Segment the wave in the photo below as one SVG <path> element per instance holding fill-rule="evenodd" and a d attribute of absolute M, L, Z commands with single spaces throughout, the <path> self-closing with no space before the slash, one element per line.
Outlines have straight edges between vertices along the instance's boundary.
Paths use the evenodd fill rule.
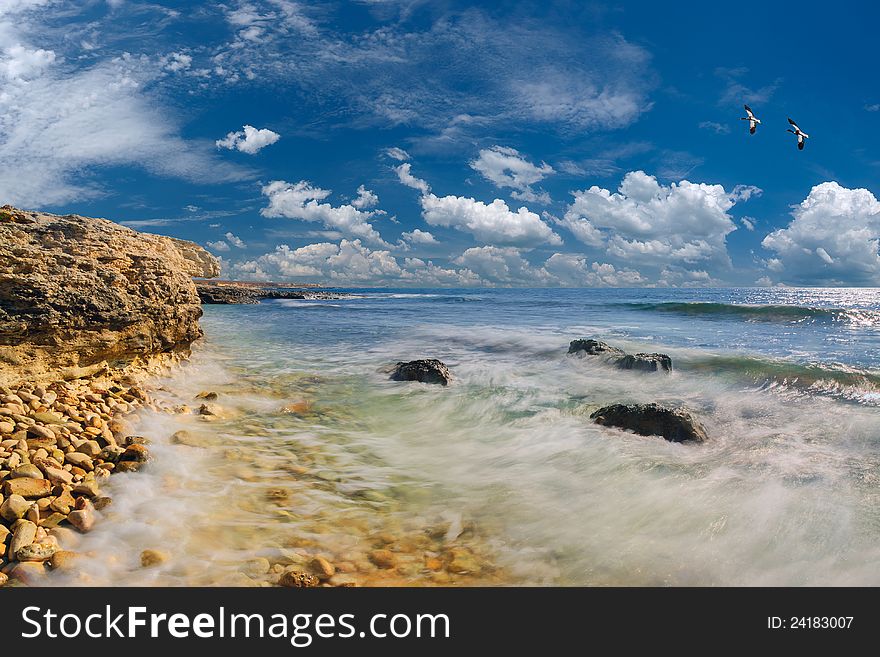
<path fill-rule="evenodd" d="M 703 373 L 722 378 L 733 378 L 757 385 L 761 388 L 827 396 L 871 406 L 880 406 L 880 373 L 836 363 L 798 363 L 786 360 L 739 355 L 725 356 L 701 356 L 680 358 L 675 362 L 679 370 Z"/>
<path fill-rule="evenodd" d="M 866 326 L 880 326 L 880 311 L 865 309 L 849 309 L 787 305 L 764 305 L 734 304 L 711 302 L 664 302 L 650 303 L 628 302 L 620 305 L 630 309 L 651 312 L 661 312 L 700 317 L 739 318 L 747 321 L 764 322 L 803 323 L 812 322 L 835 322 Z"/>

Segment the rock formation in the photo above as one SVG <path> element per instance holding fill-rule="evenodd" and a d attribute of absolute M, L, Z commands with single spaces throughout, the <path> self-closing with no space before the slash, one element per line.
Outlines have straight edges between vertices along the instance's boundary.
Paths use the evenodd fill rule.
<path fill-rule="evenodd" d="M 24 211 L 6 206 L 0 208 L 0 386 L 23 380 L 33 381 L 83 376 L 145 360 L 155 356 L 187 349 L 202 333 L 197 322 L 202 313 L 193 277 L 213 277 L 219 274 L 219 262 L 195 243 L 156 235 L 140 233 L 107 220 Z"/>
<path fill-rule="evenodd" d="M 242 283 L 228 282 L 223 283 L 199 281 L 195 283 L 202 304 L 255 304 L 267 299 L 306 299 L 325 300 L 350 298 L 351 295 L 332 292 L 301 290 L 278 289 L 270 286 L 246 285 Z"/>
<path fill-rule="evenodd" d="M 672 442 L 703 442 L 709 439 L 705 430 L 688 412 L 681 409 L 670 409 L 654 403 L 629 405 L 615 404 L 603 407 L 591 414 L 590 418 L 599 424 L 629 430 L 641 435 L 656 435 Z"/>
<path fill-rule="evenodd" d="M 639 353 L 632 355 L 601 341 L 590 339 L 577 339 L 570 342 L 568 353 L 580 356 L 590 355 L 601 356 L 607 361 L 622 369 L 646 371 L 657 371 L 672 372 L 672 360 L 668 355 L 657 353 Z"/>

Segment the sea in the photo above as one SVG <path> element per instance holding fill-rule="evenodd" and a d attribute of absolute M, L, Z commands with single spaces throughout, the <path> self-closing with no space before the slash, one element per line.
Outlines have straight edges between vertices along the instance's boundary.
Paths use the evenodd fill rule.
<path fill-rule="evenodd" d="M 273 300 L 254 305 L 204 306 L 204 336 L 189 362 L 161 380 L 156 395 L 165 410 L 142 413 L 132 430 L 151 439 L 154 461 L 141 473 L 112 477 L 107 487 L 115 502 L 102 513 L 109 517 L 76 548 L 90 557 L 76 575 L 55 575 L 56 584 L 267 586 L 266 565 L 303 565 L 320 555 L 337 567 L 336 581 L 359 585 L 698 586 L 880 585 L 880 290 L 859 288 L 608 289 L 379 289 L 339 289 L 342 299 Z M 605 404 L 648 402 L 685 408 L 704 425 L 710 439 L 702 444 L 678 444 L 594 424 L 589 414 Z M 620 370 L 599 358 L 570 356 L 567 345 L 576 338 L 596 338 L 628 352 L 662 352 L 673 358 L 672 374 Z M 389 380 L 395 362 L 438 357 L 454 377 L 447 387 Z M 146 549 L 162 551 L 163 562 L 144 568 L 139 555 Z M 395 565 L 376 564 L 375 549 L 391 551 Z M 200 415 L 206 391 L 218 395 Z"/>

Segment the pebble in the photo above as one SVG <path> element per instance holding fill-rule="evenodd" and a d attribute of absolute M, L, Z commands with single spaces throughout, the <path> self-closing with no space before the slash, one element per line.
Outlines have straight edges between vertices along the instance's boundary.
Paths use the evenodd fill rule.
<path fill-rule="evenodd" d="M 22 478 L 43 479 L 44 477 L 40 469 L 35 464 L 25 464 L 19 466 L 13 470 L 10 475 L 10 478 Z"/>
<path fill-rule="evenodd" d="M 35 540 L 37 527 L 33 522 L 26 520 L 20 520 L 14 530 L 8 549 L 8 558 L 12 560 L 21 548 L 31 544 Z"/>
<path fill-rule="evenodd" d="M 146 549 L 141 552 L 140 558 L 141 566 L 146 568 L 162 564 L 168 561 L 170 557 L 167 553 L 159 550 L 151 549 Z"/>
<path fill-rule="evenodd" d="M 73 551 L 65 550 L 58 550 L 53 554 L 49 560 L 49 567 L 54 570 L 70 568 L 76 560 L 80 558 L 79 554 Z"/>
<path fill-rule="evenodd" d="M 331 578 L 336 572 L 336 568 L 326 559 L 322 557 L 315 557 L 310 563 L 310 567 L 315 573 L 322 580 Z"/>
<path fill-rule="evenodd" d="M 36 498 L 43 497 L 50 494 L 52 486 L 48 480 L 44 479 L 34 479 L 26 477 L 9 479 L 4 482 L 3 489 L 3 494 L 7 496 L 16 495 L 31 499 Z"/>
<path fill-rule="evenodd" d="M 6 520 L 11 523 L 23 517 L 32 504 L 16 493 L 7 497 L 0 507 L 0 515 Z"/>
<path fill-rule="evenodd" d="M 285 571 L 280 577 L 278 582 L 280 586 L 291 588 L 318 587 L 319 583 L 319 579 L 313 575 L 304 572 L 294 571 Z"/>
<path fill-rule="evenodd" d="M 369 560 L 375 565 L 380 568 L 387 569 L 394 568 L 397 563 L 397 559 L 394 553 L 386 549 L 377 549 L 370 552 L 368 556 Z"/>
<path fill-rule="evenodd" d="M 41 562 L 50 559 L 57 551 L 57 547 L 48 543 L 32 543 L 19 549 L 15 555 L 18 560 L 22 562 L 28 561 Z"/>
<path fill-rule="evenodd" d="M 70 512 L 68 516 L 68 521 L 77 529 L 81 532 L 86 533 L 90 531 L 93 527 L 95 522 L 95 515 L 94 508 L 91 502 L 84 498 L 77 499 L 77 509 Z"/>

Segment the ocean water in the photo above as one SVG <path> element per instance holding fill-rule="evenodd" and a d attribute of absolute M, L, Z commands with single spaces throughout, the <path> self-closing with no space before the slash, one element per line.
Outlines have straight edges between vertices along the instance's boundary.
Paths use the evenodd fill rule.
<path fill-rule="evenodd" d="M 111 478 L 110 519 L 84 538 L 80 549 L 92 557 L 75 582 L 168 585 L 261 583 L 249 560 L 299 564 L 318 554 L 339 565 L 359 584 L 694 585 L 879 585 L 880 575 L 880 295 L 876 289 L 783 289 L 692 290 L 375 290 L 347 290 L 353 297 L 327 301 L 276 300 L 253 306 L 207 306 L 202 321 L 206 336 L 190 363 L 164 381 L 163 403 L 198 408 L 197 392 L 217 391 L 217 415 L 207 418 L 191 412 L 145 414 L 134 429 L 152 438 L 157 458 L 145 472 Z M 652 402 L 688 407 L 705 426 L 711 439 L 703 445 L 676 444 L 597 426 L 588 415 L 609 402 Z M 596 337 L 628 351 L 661 351 L 673 357 L 673 374 L 619 371 L 598 359 L 567 356 L 570 339 Z M 448 387 L 388 381 L 388 365 L 425 356 L 443 359 L 455 377 Z M 399 557 L 396 569 L 375 568 L 368 551 L 385 546 Z M 148 548 L 166 551 L 167 563 L 142 569 L 139 552 Z M 182 428 L 190 431 L 189 445 L 175 444 L 170 437 Z"/>

